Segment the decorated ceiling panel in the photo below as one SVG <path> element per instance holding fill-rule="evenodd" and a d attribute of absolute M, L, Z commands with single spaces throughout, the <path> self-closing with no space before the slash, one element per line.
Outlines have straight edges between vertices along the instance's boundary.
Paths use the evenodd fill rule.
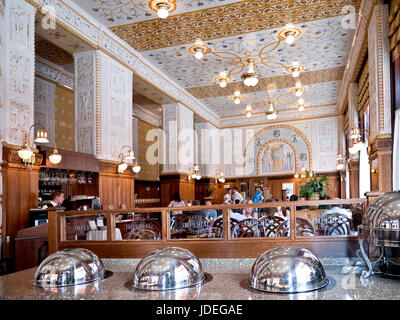
<path fill-rule="evenodd" d="M 72 0 L 96 19 L 103 23 L 163 72 L 187 90 L 202 103 L 221 118 L 230 117 L 242 117 L 243 121 L 250 122 L 243 111 L 246 101 L 236 106 L 230 98 L 236 90 L 253 99 L 264 99 L 270 96 L 272 87 L 274 96 L 285 96 L 285 100 L 274 103 L 275 110 L 285 119 L 302 117 L 302 112 L 293 112 L 300 97 L 290 93 L 298 81 L 306 89 L 302 96 L 306 109 L 315 109 L 317 114 L 322 113 L 326 114 L 326 106 L 333 106 L 337 103 L 338 92 L 355 31 L 347 27 L 346 23 L 349 5 L 356 13 L 359 9 L 361 0 L 195 0 L 167 0 L 175 6 L 166 19 L 159 18 L 156 12 L 150 9 L 151 0 Z M 253 87 L 244 87 L 242 76 L 250 66 L 249 58 L 253 59 L 255 71 L 259 76 L 259 83 Z M 155 99 L 156 94 L 139 83 L 134 85 L 134 91 L 158 103 L 164 104 L 163 99 Z M 202 59 L 195 59 L 193 46 L 199 38 L 207 48 Z M 286 42 L 283 36 L 289 22 L 296 33 L 295 42 Z M 226 87 L 220 87 L 216 79 L 224 70 L 230 78 Z M 294 62 L 303 67 L 298 77 L 292 77 L 290 69 Z M 260 107 L 256 112 L 266 112 Z M 325 109 L 318 113 L 317 108 Z"/>

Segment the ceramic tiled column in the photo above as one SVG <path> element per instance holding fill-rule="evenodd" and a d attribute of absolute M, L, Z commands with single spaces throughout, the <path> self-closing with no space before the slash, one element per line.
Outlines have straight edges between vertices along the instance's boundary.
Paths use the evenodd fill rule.
<path fill-rule="evenodd" d="M 8 235 L 12 242 L 17 230 L 25 227 L 23 219 L 20 212 L 26 213 L 31 203 L 20 201 L 26 196 L 34 203 L 37 198 L 37 190 L 33 190 L 30 185 L 21 185 L 18 196 L 11 189 L 10 183 L 6 183 L 10 178 L 10 171 L 19 171 L 20 175 L 12 181 L 14 187 L 23 180 L 28 182 L 30 178 L 37 179 L 38 169 L 22 171 L 23 166 L 16 153 L 17 147 L 22 145 L 25 135 L 34 121 L 34 67 L 35 63 L 34 38 L 35 27 L 34 22 L 36 9 L 23 0 L 2 0 L 0 4 L 0 154 L 2 165 L 2 171 L 0 168 L 0 222 L 1 238 L 3 243 Z M 13 255 L 6 244 L 2 253 L 3 258 L 7 258 Z M 9 169 L 8 162 L 11 148 L 13 151 L 13 169 Z M 34 135 L 31 130 L 31 142 Z M 20 197 L 13 200 L 13 196 Z"/>
<path fill-rule="evenodd" d="M 132 138 L 132 72 L 101 51 L 94 50 L 86 52 L 74 54 L 75 78 L 75 141 L 76 151 L 93 154 L 100 159 L 111 160 L 117 161 L 121 148 L 126 145 L 132 146 L 133 141 Z"/>
<path fill-rule="evenodd" d="M 377 159 L 378 167 L 378 187 L 379 191 L 388 191 L 392 190 L 392 174 L 391 163 L 392 145 L 391 102 L 390 81 L 391 77 L 390 72 L 390 54 L 388 34 L 388 4 L 375 4 L 368 29 L 368 46 L 370 102 L 370 137 L 371 151 L 369 155 L 371 161 Z"/>
<path fill-rule="evenodd" d="M 353 128 L 358 127 L 359 129 L 359 121 L 357 103 L 357 99 L 358 83 L 350 83 L 348 90 L 348 101 L 349 123 L 349 135 L 347 138 L 349 142 L 349 147 L 351 146 L 352 140 L 350 136 Z M 359 151 L 355 155 L 350 154 L 350 158 L 348 162 L 349 175 L 350 197 L 353 198 L 357 198 L 360 196 L 359 193 Z"/>
<path fill-rule="evenodd" d="M 194 119 L 193 112 L 181 104 L 180 103 L 163 105 L 163 129 L 162 148 L 161 152 L 162 156 L 162 168 L 160 177 L 161 185 L 161 206 L 168 205 L 174 192 L 178 192 L 184 201 L 194 200 L 194 180 L 188 180 L 188 174 L 193 167 L 194 163 L 194 138 L 193 121 Z"/>

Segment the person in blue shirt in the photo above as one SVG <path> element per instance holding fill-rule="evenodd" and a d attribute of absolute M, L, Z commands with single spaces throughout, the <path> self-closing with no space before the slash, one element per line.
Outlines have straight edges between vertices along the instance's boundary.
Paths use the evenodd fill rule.
<path fill-rule="evenodd" d="M 264 198 L 263 196 L 263 192 L 262 189 L 258 189 L 255 193 L 252 199 L 252 202 L 255 203 L 262 203 Z"/>
<path fill-rule="evenodd" d="M 217 211 L 214 209 L 207 209 L 202 211 L 205 213 L 206 217 L 209 221 L 212 221 L 216 219 L 217 215 Z M 212 204 L 212 202 L 208 200 L 204 202 L 206 206 L 211 206 Z"/>

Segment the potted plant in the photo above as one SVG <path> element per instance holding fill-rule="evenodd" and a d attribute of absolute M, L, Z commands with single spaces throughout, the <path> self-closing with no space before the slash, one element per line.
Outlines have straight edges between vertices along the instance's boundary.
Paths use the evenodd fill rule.
<path fill-rule="evenodd" d="M 205 195 L 204 200 L 210 200 L 214 198 L 212 195 L 215 190 L 215 188 L 214 188 L 210 185 L 209 185 L 206 191 L 206 197 Z"/>
<path fill-rule="evenodd" d="M 309 172 L 310 171 L 306 170 L 306 176 L 311 179 L 307 182 L 300 188 L 300 196 L 301 198 L 305 198 L 307 200 L 314 200 L 325 199 L 327 196 L 326 189 L 329 190 L 331 185 L 327 180 L 328 180 L 327 176 L 316 177 L 315 173 L 312 170 L 312 177 Z"/>

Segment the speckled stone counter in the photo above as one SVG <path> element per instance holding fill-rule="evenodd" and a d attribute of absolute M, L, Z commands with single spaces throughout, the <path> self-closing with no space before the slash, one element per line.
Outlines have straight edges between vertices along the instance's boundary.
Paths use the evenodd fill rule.
<path fill-rule="evenodd" d="M 321 259 L 330 282 L 327 287 L 319 291 L 295 294 L 271 294 L 250 289 L 247 284 L 249 271 L 255 259 L 201 259 L 204 271 L 211 276 L 211 280 L 201 286 L 177 290 L 161 292 L 153 292 L 137 290 L 132 287 L 133 274 L 139 259 L 103 259 L 106 270 L 112 271 L 112 275 L 99 282 L 72 287 L 67 287 L 55 289 L 45 289 L 33 287 L 33 279 L 36 268 L 26 270 L 0 277 L 0 299 L 6 299 L 77 300 L 83 299 L 98 300 L 192 300 L 196 299 L 207 300 L 293 300 L 301 299 L 310 300 L 358 300 L 383 299 L 387 300 L 400 299 L 400 280 L 373 275 L 369 278 L 361 281 L 359 271 L 351 268 L 357 261 L 346 259 Z"/>

